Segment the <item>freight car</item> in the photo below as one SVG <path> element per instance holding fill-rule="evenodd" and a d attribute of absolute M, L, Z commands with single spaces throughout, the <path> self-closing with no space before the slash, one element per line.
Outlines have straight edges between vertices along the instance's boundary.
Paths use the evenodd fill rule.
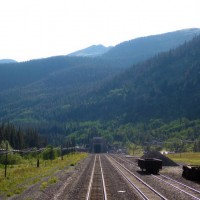
<path fill-rule="evenodd" d="M 158 174 L 159 170 L 162 169 L 162 160 L 154 158 L 148 158 L 144 159 L 140 158 L 139 160 L 138 158 L 138 166 L 143 170 L 141 171 L 146 170 L 146 172 L 156 174 Z"/>
<path fill-rule="evenodd" d="M 200 181 L 200 165 L 183 165 L 183 169 L 182 176 L 187 179 L 189 180 Z"/>

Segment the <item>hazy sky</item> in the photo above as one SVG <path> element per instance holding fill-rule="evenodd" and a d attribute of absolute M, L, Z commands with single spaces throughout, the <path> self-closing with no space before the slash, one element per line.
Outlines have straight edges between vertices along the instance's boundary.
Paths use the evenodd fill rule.
<path fill-rule="evenodd" d="M 115 45 L 121 42 L 138 37 L 195 27 L 200 29 L 200 21 L 199 0 L 0 0 L 0 59 L 9 58 L 21 61 L 57 55 L 65 55 L 72 52 L 89 46 L 95 44 L 102 44 L 106 46 Z"/>

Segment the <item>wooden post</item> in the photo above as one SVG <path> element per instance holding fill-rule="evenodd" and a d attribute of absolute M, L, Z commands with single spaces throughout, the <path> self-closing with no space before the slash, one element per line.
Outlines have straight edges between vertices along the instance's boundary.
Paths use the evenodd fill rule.
<path fill-rule="evenodd" d="M 8 156 L 8 142 L 6 142 L 6 151 L 5 164 L 5 177 L 7 177 L 7 170 Z"/>
<path fill-rule="evenodd" d="M 39 161 L 39 146 L 37 149 L 37 167 L 38 169 L 40 164 Z"/>
<path fill-rule="evenodd" d="M 61 160 L 63 160 L 63 148 L 61 144 Z"/>

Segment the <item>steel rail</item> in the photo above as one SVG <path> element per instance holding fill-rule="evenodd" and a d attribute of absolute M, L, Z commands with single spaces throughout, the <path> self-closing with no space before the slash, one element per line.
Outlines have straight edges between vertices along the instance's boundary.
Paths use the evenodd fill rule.
<path fill-rule="evenodd" d="M 101 171 L 102 178 L 103 188 L 104 196 L 104 200 L 107 200 L 107 194 L 106 189 L 104 176 L 103 171 L 101 160 L 99 155 L 99 159 Z"/>
<path fill-rule="evenodd" d="M 182 192 L 195 199 L 200 200 L 200 198 L 199 198 L 188 192 L 187 192 L 184 190 L 170 183 L 165 180 L 163 180 L 163 179 L 156 176 L 152 174 L 152 176 L 164 182 L 169 185 Z M 183 185 L 185 186 L 184 183 Z"/>
<path fill-rule="evenodd" d="M 121 160 L 129 164 L 134 166 L 139 169 L 141 168 L 139 167 L 134 163 L 131 161 L 123 159 L 120 157 L 115 155 L 115 157 L 116 157 Z"/>
<path fill-rule="evenodd" d="M 91 196 L 93 183 L 94 179 L 94 175 L 97 159 L 97 155 L 95 155 L 94 163 L 93 166 L 91 175 L 90 180 L 88 187 L 86 198 L 86 200 L 90 200 Z M 99 161 L 101 176 L 102 181 L 103 193 L 103 199 L 106 200 L 107 200 L 107 195 L 105 181 L 103 171 L 102 165 L 100 157 L 100 154 L 98 157 Z"/>
<path fill-rule="evenodd" d="M 123 176 L 131 185 L 141 196 L 143 199 L 148 200 L 150 199 L 134 184 L 126 175 L 125 176 L 121 169 L 119 169 L 119 168 L 114 162 L 115 162 L 119 165 L 130 174 L 133 176 L 139 181 L 153 192 L 159 197 L 164 200 L 167 200 L 167 198 L 165 197 L 157 191 L 154 189 L 149 185 L 137 176 L 124 166 L 113 158 L 109 158 L 107 157 L 108 159 L 112 159 L 114 161 L 113 163 L 118 170 L 120 171 Z"/>
<path fill-rule="evenodd" d="M 190 196 L 195 199 L 200 200 L 200 198 L 197 197 L 192 194 L 191 194 L 188 192 L 187 192 L 184 190 L 176 186 L 171 183 L 167 182 L 168 181 L 161 179 L 163 178 L 159 178 L 159 177 L 152 174 L 150 175 L 153 176 L 155 178 L 159 179 L 159 180 L 164 182 L 169 185 L 175 188 L 175 189 L 180 191 Z M 160 174 L 159 174 L 160 176 L 165 178 L 178 184 L 197 193 L 200 194 L 200 191 L 197 190 L 187 185 L 173 179 L 167 176 Z M 137 166 L 131 161 L 126 161 L 126 160 L 119 157 L 116 157 L 119 159 L 125 162 L 130 163 L 138 168 L 138 166 Z"/>
<path fill-rule="evenodd" d="M 127 180 L 128 183 L 136 190 L 143 200 L 149 200 L 147 196 L 146 198 L 146 195 L 132 182 L 125 174 L 124 176 L 124 172 L 114 163 L 112 163 L 115 167 L 120 173 L 124 178 L 126 180 Z M 112 162 L 111 160 L 110 162 Z"/>
<path fill-rule="evenodd" d="M 200 194 L 200 191 L 193 188 L 187 185 L 173 179 L 167 176 L 160 174 L 160 176 L 161 176 L 172 181 L 185 187 L 195 192 Z"/>
<path fill-rule="evenodd" d="M 96 154 L 95 157 L 94 162 L 91 175 L 89 184 L 86 197 L 86 200 L 89 200 L 90 198 L 92 186 L 94 174 L 94 171 L 96 163 Z"/>

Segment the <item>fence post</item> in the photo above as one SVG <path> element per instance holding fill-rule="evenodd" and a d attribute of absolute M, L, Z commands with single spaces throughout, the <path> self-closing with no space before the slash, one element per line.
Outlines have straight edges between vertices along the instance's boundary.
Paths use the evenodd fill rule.
<path fill-rule="evenodd" d="M 39 161 L 39 147 L 37 147 L 37 167 L 38 169 L 40 164 Z"/>
<path fill-rule="evenodd" d="M 61 144 L 61 160 L 63 160 L 63 148 Z"/>
<path fill-rule="evenodd" d="M 5 164 L 5 177 L 7 177 L 7 170 L 8 156 L 8 142 L 6 142 L 6 151 Z"/>

